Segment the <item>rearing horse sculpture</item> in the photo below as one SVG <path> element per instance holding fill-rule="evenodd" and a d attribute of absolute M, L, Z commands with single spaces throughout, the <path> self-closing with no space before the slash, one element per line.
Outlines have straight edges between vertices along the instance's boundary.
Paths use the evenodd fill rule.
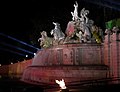
<path fill-rule="evenodd" d="M 42 37 L 37 40 L 40 41 L 40 46 L 44 48 L 47 48 L 53 45 L 52 40 L 53 42 L 52 38 L 51 38 L 47 36 L 47 32 L 45 31 L 44 31 L 40 32 L 40 33 Z"/>
<path fill-rule="evenodd" d="M 55 26 L 55 28 L 51 30 L 50 34 L 51 32 L 51 36 L 52 34 L 54 36 L 54 40 L 59 42 L 59 41 L 64 39 L 65 37 L 65 35 L 62 31 L 59 23 L 57 23 L 53 22 L 53 23 Z"/>

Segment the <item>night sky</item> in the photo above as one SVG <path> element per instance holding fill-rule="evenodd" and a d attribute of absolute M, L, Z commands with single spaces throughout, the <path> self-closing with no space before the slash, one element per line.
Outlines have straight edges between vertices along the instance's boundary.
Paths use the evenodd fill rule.
<path fill-rule="evenodd" d="M 68 22 L 72 20 L 71 11 L 73 12 L 74 10 L 73 4 L 77 1 L 78 3 L 78 13 L 80 13 L 80 10 L 85 7 L 86 9 L 90 11 L 89 16 L 89 18 L 95 21 L 95 24 L 103 28 L 104 30 L 105 26 L 104 23 L 114 18 L 116 18 L 120 16 L 120 11 L 114 9 L 105 8 L 102 6 L 91 3 L 86 0 L 43 0 L 19 0 L 13 1 L 9 0 L 11 1 L 5 1 L 0 4 L 2 4 L 1 17 L 1 24 L 2 24 L 0 33 L 3 34 L 1 35 L 0 36 L 0 53 L 1 61 L 0 63 L 4 64 L 8 64 L 12 61 L 15 62 L 25 58 L 26 57 L 10 52 L 13 51 L 25 54 L 27 54 L 21 51 L 20 51 L 17 49 L 11 47 L 11 45 L 19 48 L 23 48 L 32 52 L 36 52 L 36 50 L 34 49 L 17 42 L 12 40 L 7 37 L 6 36 L 7 35 L 14 38 L 27 43 L 36 47 L 36 48 L 40 48 L 39 43 L 38 41 L 37 41 L 40 36 L 40 32 L 44 30 L 50 33 L 51 29 L 55 28 L 53 27 L 55 26 L 51 23 L 54 21 L 55 22 L 59 22 L 61 26 L 61 30 L 62 29 L 64 33 Z M 108 14 L 107 10 L 111 11 Z M 4 44 L 10 44 L 9 46 Z M 3 36 L 4 33 L 5 36 Z M 116 1 L 118 0 L 113 0 Z M 120 7 L 118 7 L 119 8 L 120 10 Z M 108 1 L 110 0 L 106 0 Z"/>

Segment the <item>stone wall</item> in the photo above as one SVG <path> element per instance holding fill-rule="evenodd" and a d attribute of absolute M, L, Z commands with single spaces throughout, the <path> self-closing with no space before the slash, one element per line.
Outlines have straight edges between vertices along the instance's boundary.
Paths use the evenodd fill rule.
<path fill-rule="evenodd" d="M 104 60 L 105 64 L 109 66 L 110 70 L 109 72 L 109 76 L 115 78 L 120 78 L 120 33 L 119 32 L 115 32 L 117 33 L 114 33 L 110 35 L 109 34 L 105 36 L 104 47 Z"/>
<path fill-rule="evenodd" d="M 39 51 L 38 52 L 34 58 L 32 63 L 31 66 L 27 67 L 24 72 L 22 77 L 22 81 L 34 84 L 46 84 L 44 83 L 50 84 L 48 83 L 55 84 L 55 79 L 64 79 L 66 83 L 80 82 L 82 81 L 99 79 L 103 79 L 108 78 L 108 66 L 106 65 L 104 65 L 103 52 L 103 46 L 100 44 L 88 44 L 83 43 L 85 44 L 69 44 L 61 45 L 46 49 Z"/>
<path fill-rule="evenodd" d="M 107 74 L 108 67 L 104 65 L 93 65 L 95 66 L 89 65 L 84 65 L 80 66 L 74 65 L 76 66 L 69 65 L 63 66 L 65 65 L 59 66 L 61 65 L 54 65 L 56 66 L 52 65 L 54 66 L 40 66 L 42 67 L 30 66 L 25 69 L 27 70 L 25 70 L 21 80 L 25 82 L 26 82 L 39 85 L 44 84 L 56 84 L 55 81 L 55 80 L 59 80 L 64 79 L 66 83 L 67 84 L 81 82 L 82 84 L 82 81 L 86 81 L 95 80 L 104 79 L 108 77 Z"/>
<path fill-rule="evenodd" d="M 89 65 L 102 64 L 104 63 L 103 58 L 103 46 L 100 44 L 90 44 L 86 43 L 88 44 L 69 44 L 61 45 L 54 47 L 42 50 L 43 51 L 38 51 L 37 55 L 34 57 L 33 61 L 32 66 L 38 66 L 53 65 L 82 65 L 87 64 Z"/>

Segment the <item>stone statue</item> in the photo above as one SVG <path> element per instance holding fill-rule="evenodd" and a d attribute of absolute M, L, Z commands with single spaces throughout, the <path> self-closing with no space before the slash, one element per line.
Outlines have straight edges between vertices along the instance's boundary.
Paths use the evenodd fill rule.
<path fill-rule="evenodd" d="M 117 33 L 120 32 L 120 31 L 119 27 L 115 26 L 112 28 L 113 33 Z"/>
<path fill-rule="evenodd" d="M 52 33 L 50 34 L 54 36 L 54 40 L 58 42 L 64 39 L 65 37 L 65 35 L 62 31 L 59 23 L 57 23 L 53 22 L 54 26 L 55 25 L 54 29 L 52 29 L 50 33 Z"/>
<path fill-rule="evenodd" d="M 48 48 L 48 47 L 52 46 L 53 42 L 52 44 L 52 38 L 51 38 L 47 36 L 47 32 L 45 31 L 43 31 L 40 33 L 42 37 L 37 40 L 40 41 L 40 46 L 44 48 Z"/>
<path fill-rule="evenodd" d="M 112 35 L 113 33 L 111 29 L 105 29 L 105 33 L 108 35 Z"/>
<path fill-rule="evenodd" d="M 79 42 L 82 43 L 83 41 L 83 34 L 80 30 L 78 34 L 77 32 L 76 35 L 79 39 Z"/>
<path fill-rule="evenodd" d="M 78 12 L 78 4 L 79 3 L 75 2 L 74 7 L 74 12 L 71 12 L 72 16 L 72 21 L 69 21 L 67 25 L 67 27 L 65 31 L 65 32 L 67 36 L 65 40 L 65 44 L 66 43 L 70 42 L 71 43 L 70 41 L 72 37 L 73 38 L 75 36 L 77 29 L 77 25 L 79 25 L 79 21 Z M 74 42 L 73 40 L 72 42 Z"/>
<path fill-rule="evenodd" d="M 65 32 L 67 36 L 65 39 L 64 43 L 74 43 L 74 39 L 73 39 L 76 33 L 76 31 L 77 31 L 75 26 L 76 22 L 74 21 L 69 21 L 67 25 L 67 27 L 65 31 Z"/>
<path fill-rule="evenodd" d="M 100 31 L 103 31 L 98 29 L 100 28 L 95 25 L 93 26 L 92 27 L 92 31 L 91 29 L 93 38 L 94 39 L 96 43 L 101 43 L 102 42 L 102 38 L 101 35 L 102 35 Z"/>
<path fill-rule="evenodd" d="M 51 36 L 52 34 L 53 36 L 53 38 L 48 37 L 46 32 L 45 31 L 41 32 L 42 37 L 41 38 L 40 37 L 38 41 L 42 41 L 40 42 L 40 46 L 45 48 L 56 45 L 68 43 L 89 43 L 93 42 L 100 43 L 102 42 L 104 38 L 102 29 L 98 28 L 98 27 L 93 25 L 94 23 L 94 21 L 88 18 L 87 15 L 89 14 L 89 10 L 86 10 L 84 7 L 80 12 L 80 18 L 78 15 L 78 4 L 79 3 L 75 2 L 74 7 L 74 12 L 71 12 L 72 16 L 72 20 L 68 22 L 67 27 L 65 31 L 65 32 L 67 36 L 65 38 L 65 34 L 62 31 L 59 23 L 57 22 L 53 22 L 54 27 L 55 28 L 50 31 Z M 116 28 L 112 29 L 115 31 L 118 29 Z M 107 33 L 109 32 L 107 31 L 106 31 Z"/>
<path fill-rule="evenodd" d="M 78 19 L 78 4 L 77 1 L 74 5 L 74 12 L 71 12 L 72 16 L 72 19 L 73 21 Z"/>
<path fill-rule="evenodd" d="M 78 19 L 80 19 L 80 30 L 83 32 L 84 42 L 91 41 L 91 28 L 94 22 L 93 21 L 88 19 L 87 14 L 88 16 L 89 12 L 87 9 L 86 11 L 84 7 L 81 11 L 80 16 L 82 16 Z"/>
<path fill-rule="evenodd" d="M 88 10 L 85 10 L 85 8 L 83 8 L 80 13 L 81 19 L 80 17 L 80 21 L 84 23 L 88 23 L 88 19 L 87 14 L 88 16 L 89 12 Z"/>

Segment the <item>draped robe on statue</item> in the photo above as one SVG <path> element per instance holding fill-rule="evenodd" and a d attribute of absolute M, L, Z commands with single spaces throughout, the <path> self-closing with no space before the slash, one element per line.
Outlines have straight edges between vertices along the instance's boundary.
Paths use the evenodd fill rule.
<path fill-rule="evenodd" d="M 71 21 L 67 24 L 66 32 L 67 36 L 72 36 L 73 35 L 75 31 L 74 27 L 74 23 L 75 22 Z"/>

